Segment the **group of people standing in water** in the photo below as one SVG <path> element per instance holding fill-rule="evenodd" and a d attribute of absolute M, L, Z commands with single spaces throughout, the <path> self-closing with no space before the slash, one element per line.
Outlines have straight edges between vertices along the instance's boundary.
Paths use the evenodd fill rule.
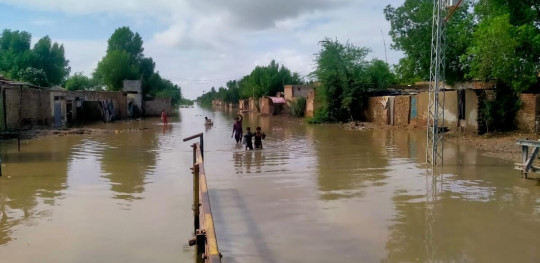
<path fill-rule="evenodd" d="M 239 114 L 235 119 L 235 121 L 233 125 L 233 129 L 232 133 L 231 138 L 234 137 L 238 145 L 242 141 L 245 145 L 245 149 L 254 150 L 252 138 L 254 138 L 255 145 L 255 149 L 261 149 L 263 148 L 262 144 L 262 140 L 267 136 L 262 132 L 260 127 L 257 127 L 254 133 L 252 133 L 250 127 L 246 127 L 246 134 L 243 134 L 243 125 L 242 127 L 243 116 Z"/>

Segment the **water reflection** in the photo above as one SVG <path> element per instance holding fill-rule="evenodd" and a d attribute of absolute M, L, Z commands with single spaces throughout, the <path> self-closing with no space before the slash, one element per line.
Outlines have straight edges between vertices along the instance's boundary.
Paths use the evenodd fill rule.
<path fill-rule="evenodd" d="M 388 176 L 384 175 L 387 170 L 389 148 L 386 137 L 379 134 L 386 131 L 368 132 L 344 131 L 341 127 L 329 127 L 314 129 L 314 136 L 316 140 L 315 146 L 318 159 L 318 182 L 322 200 L 336 200 L 343 198 L 362 197 L 366 187 L 373 186 L 382 186 L 386 184 L 385 180 Z"/>
<path fill-rule="evenodd" d="M 21 224 L 34 224 L 34 219 L 50 215 L 50 206 L 55 205 L 62 196 L 66 187 L 69 151 L 65 151 L 80 140 L 73 137 L 62 137 L 53 140 L 49 138 L 39 140 L 23 141 L 21 147 L 21 152 L 17 151 L 16 141 L 2 142 L 2 171 L 4 176 L 0 178 L 0 245 L 7 244 L 12 238 L 13 228 Z"/>
<path fill-rule="evenodd" d="M 151 173 L 156 166 L 156 149 L 158 145 L 156 134 L 153 130 L 161 128 L 164 132 L 172 132 L 172 127 L 158 127 L 149 128 L 145 127 L 141 130 L 123 133 L 108 139 L 108 147 L 103 150 L 103 158 L 101 164 L 103 173 L 103 178 L 110 180 L 111 190 L 115 193 L 114 198 L 129 201 L 141 199 L 145 184 L 147 183 L 146 178 L 147 173 Z"/>

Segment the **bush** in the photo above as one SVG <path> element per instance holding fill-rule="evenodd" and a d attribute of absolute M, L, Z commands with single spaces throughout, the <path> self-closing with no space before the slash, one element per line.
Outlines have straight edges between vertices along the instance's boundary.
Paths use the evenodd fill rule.
<path fill-rule="evenodd" d="M 324 123 L 329 122 L 331 121 L 328 116 L 328 111 L 326 107 L 322 107 L 315 111 L 313 118 L 308 118 L 306 121 L 311 124 L 320 124 Z"/>
<path fill-rule="evenodd" d="M 516 125 L 514 120 L 517 113 L 521 107 L 522 103 L 517 93 L 507 86 L 501 85 L 496 89 L 495 100 L 485 100 L 482 106 L 480 106 L 488 132 L 493 131 L 507 131 L 515 129 Z"/>
<path fill-rule="evenodd" d="M 303 117 L 305 113 L 306 103 L 306 99 L 301 97 L 301 98 L 298 99 L 290 102 L 291 112 L 292 115 L 296 117 Z"/>

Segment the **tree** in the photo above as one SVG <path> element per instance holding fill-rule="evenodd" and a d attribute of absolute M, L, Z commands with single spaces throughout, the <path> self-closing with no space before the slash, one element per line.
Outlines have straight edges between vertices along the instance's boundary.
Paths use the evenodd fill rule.
<path fill-rule="evenodd" d="M 92 90 L 96 89 L 97 85 L 94 80 L 86 76 L 81 73 L 75 73 L 75 74 L 67 79 L 65 86 L 66 89 L 71 91 L 78 90 Z"/>
<path fill-rule="evenodd" d="M 512 87 L 517 93 L 529 88 L 538 81 L 537 73 L 540 66 L 540 29 L 538 25 L 540 14 L 539 3 L 532 1 L 480 0 L 475 9 L 475 13 L 479 22 L 473 36 L 472 44 L 460 58 L 470 62 L 469 76 L 476 79 L 487 80 L 497 80 L 500 84 Z M 536 16 L 534 16 L 534 3 L 536 3 Z"/>
<path fill-rule="evenodd" d="M 45 36 L 38 41 L 34 46 L 32 52 L 32 64 L 34 68 L 42 69 L 45 73 L 49 82 L 48 85 L 59 85 L 64 82 L 70 71 L 69 61 L 65 59 L 65 53 L 63 45 L 59 45 L 58 43 L 51 43 L 51 39 L 47 36 Z"/>
<path fill-rule="evenodd" d="M 139 76 L 139 70 L 138 66 L 134 63 L 130 55 L 126 51 L 122 50 L 111 50 L 113 51 L 108 51 L 106 56 L 98 63 L 98 66 L 94 74 L 94 78 L 99 79 L 104 84 L 105 84 L 108 90 L 115 91 L 122 90 L 123 86 L 123 80 L 130 79 L 137 79 Z"/>
<path fill-rule="evenodd" d="M 18 74 L 20 80 L 26 82 L 30 83 L 37 86 L 45 87 L 47 86 L 49 82 L 47 79 L 46 73 L 41 69 L 31 68 L 33 67 L 28 67 L 25 69 L 20 71 Z"/>
<path fill-rule="evenodd" d="M 115 31 L 108 40 L 108 44 L 107 53 L 114 51 L 125 51 L 130 57 L 133 61 L 138 62 L 143 59 L 143 44 L 142 37 L 137 33 L 132 32 L 129 27 L 122 27 L 115 30 Z"/>
<path fill-rule="evenodd" d="M 70 72 L 69 61 L 65 59 L 65 53 L 63 45 L 56 43 L 52 43 L 51 39 L 47 36 L 44 37 L 37 42 L 32 49 L 30 49 L 31 37 L 29 33 L 22 31 L 16 31 L 4 30 L 0 39 L 0 73 L 6 74 L 8 78 L 21 80 L 29 78 L 29 74 L 35 77 L 39 76 L 44 72 L 45 78 L 39 77 L 40 86 L 61 85 Z M 46 79 L 46 82 L 41 82 Z M 24 76 L 19 74 L 26 74 Z"/>
<path fill-rule="evenodd" d="M 384 9 L 384 14 L 391 25 L 391 29 L 389 33 L 393 41 L 392 48 L 403 51 L 406 55 L 400 61 L 396 68 L 397 77 L 401 82 L 408 83 L 420 80 L 429 80 L 429 76 L 431 59 L 431 45 L 433 2 L 432 0 L 405 0 L 404 4 L 396 8 L 389 5 Z M 456 11 L 447 23 L 446 48 L 446 78 L 448 82 L 453 82 L 465 79 L 466 72 L 463 70 L 467 67 L 459 60 L 459 56 L 464 53 L 468 46 L 474 26 L 473 16 L 468 12 L 469 6 L 468 1 L 464 1 L 462 6 Z"/>
<path fill-rule="evenodd" d="M 358 117 L 358 109 L 362 107 L 363 99 L 362 93 L 367 88 L 365 84 L 370 84 L 366 72 L 368 64 L 365 58 L 370 51 L 370 49 L 363 47 L 357 47 L 348 42 L 343 44 L 336 40 L 326 38 L 320 42 L 321 49 L 316 56 L 316 69 L 313 73 L 321 84 L 321 92 L 325 101 L 324 109 L 326 112 L 326 118 L 330 121 L 342 121 Z"/>
<path fill-rule="evenodd" d="M 28 32 L 22 31 L 13 31 L 6 29 L 4 29 L 0 38 L 0 73 L 4 74 L 11 79 L 19 79 L 18 74 L 20 72 L 28 67 L 32 66 L 30 45 L 31 41 L 31 36 Z"/>
<path fill-rule="evenodd" d="M 282 65 L 281 66 L 273 59 L 268 66 L 257 66 L 250 74 L 243 77 L 238 83 L 240 90 L 240 98 L 246 98 L 254 96 L 259 97 L 271 95 L 272 96 L 278 92 L 283 91 L 283 86 L 286 84 L 301 84 L 301 79 L 297 73 L 292 73 L 289 69 Z"/>
<path fill-rule="evenodd" d="M 376 89 L 384 89 L 395 82 L 395 75 L 391 72 L 390 67 L 387 63 L 383 61 L 378 59 L 373 59 L 369 64 L 366 70 L 369 77 L 369 83 L 373 84 Z"/>

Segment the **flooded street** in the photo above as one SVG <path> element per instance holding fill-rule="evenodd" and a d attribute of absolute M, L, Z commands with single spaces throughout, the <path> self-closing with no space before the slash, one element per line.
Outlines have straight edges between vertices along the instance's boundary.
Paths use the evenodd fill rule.
<path fill-rule="evenodd" d="M 260 126 L 267 135 L 263 150 L 246 151 L 231 138 L 233 114 L 196 108 L 180 109 L 180 117 L 169 119 L 170 125 L 164 128 L 158 119 L 91 126 L 117 130 L 113 134 L 54 136 L 24 141 L 18 154 L 16 141 L 2 142 L 2 176 L 0 180 L 0 262 L 194 262 L 195 251 L 186 245 L 192 234 L 192 179 L 189 169 L 192 159 L 190 143 L 183 143 L 181 139 L 205 130 L 205 164 L 220 250 L 226 262 L 540 262 L 540 181 L 522 179 L 511 163 L 483 156 L 482 152 L 466 145 L 445 144 L 445 168 L 434 176 L 425 169 L 425 132 L 409 130 L 349 131 L 333 125 L 307 125 L 294 119 L 253 115 L 245 115 L 244 128 Z M 204 115 L 214 120 L 214 127 L 204 130 Z"/>

